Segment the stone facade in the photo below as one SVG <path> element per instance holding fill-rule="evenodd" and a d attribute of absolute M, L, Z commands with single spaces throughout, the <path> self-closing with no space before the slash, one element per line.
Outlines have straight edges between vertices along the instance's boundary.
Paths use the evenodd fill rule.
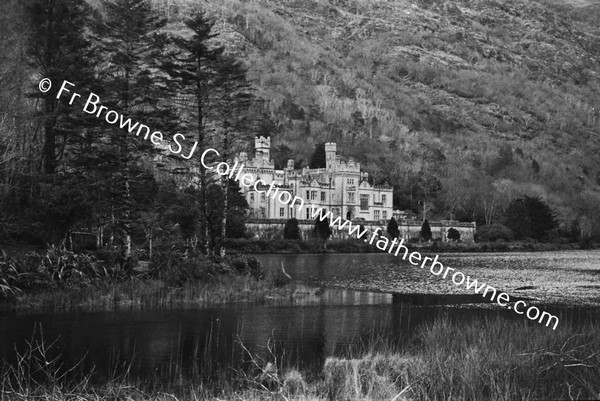
<path fill-rule="evenodd" d="M 388 185 L 370 185 L 367 180 L 368 173 L 360 171 L 360 164 L 351 159 L 347 162 L 341 161 L 336 151 L 336 143 L 325 144 L 326 160 L 326 167 L 315 169 L 306 168 L 294 169 L 294 160 L 289 160 L 284 170 L 276 170 L 274 164 L 270 157 L 270 138 L 255 137 L 255 156 L 252 160 L 243 152 L 234 160 L 244 165 L 244 173 L 252 174 L 253 182 L 261 181 L 256 189 L 252 187 L 242 189 L 250 207 L 250 214 L 252 218 L 279 220 L 283 223 L 290 218 L 305 219 L 312 219 L 311 204 L 331 212 L 336 216 L 342 216 L 344 219 L 387 222 L 393 215 L 393 188 Z"/>

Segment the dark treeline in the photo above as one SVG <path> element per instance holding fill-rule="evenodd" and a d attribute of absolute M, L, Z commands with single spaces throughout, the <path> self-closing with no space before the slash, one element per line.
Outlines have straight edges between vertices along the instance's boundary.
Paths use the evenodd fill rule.
<path fill-rule="evenodd" d="M 168 33 L 167 21 L 153 10 L 149 0 L 104 1 L 94 10 L 85 0 L 33 0 L 24 2 L 9 0 L 1 3 L 0 42 L 4 45 L 0 65 L 0 243 L 13 241 L 38 245 L 55 244 L 71 248 L 84 231 L 96 236 L 87 247 L 107 249 L 119 254 L 122 266 L 131 267 L 136 247 L 151 250 L 157 239 L 171 238 L 210 255 L 225 253 L 223 238 L 244 236 L 243 217 L 248 206 L 240 194 L 238 184 L 225 179 L 217 181 L 202 169 L 199 159 L 203 148 L 214 147 L 220 150 L 220 161 L 230 159 L 251 134 L 259 105 L 246 76 L 246 67 L 218 43 L 213 21 L 200 9 L 188 15 L 177 33 Z M 199 142 L 193 159 L 185 160 L 153 145 L 141 135 L 107 123 L 103 117 L 83 112 L 84 99 L 91 92 L 99 95 L 102 105 L 169 137 L 178 132 L 190 143 Z M 64 80 L 73 84 L 70 90 L 84 95 L 70 105 L 71 96 L 63 95 L 57 100 L 57 94 Z M 53 84 L 46 94 L 37 88 L 41 78 L 49 78 Z"/>

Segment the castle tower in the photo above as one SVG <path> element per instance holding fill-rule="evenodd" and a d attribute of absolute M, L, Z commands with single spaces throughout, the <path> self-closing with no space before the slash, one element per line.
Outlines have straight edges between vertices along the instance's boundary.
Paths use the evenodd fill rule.
<path fill-rule="evenodd" d="M 336 161 L 336 143 L 325 143 L 326 164 L 326 168 L 331 170 L 334 166 Z"/>
<path fill-rule="evenodd" d="M 265 137 L 261 136 L 259 137 L 255 137 L 255 158 L 263 161 L 267 163 L 270 161 L 270 137 Z"/>

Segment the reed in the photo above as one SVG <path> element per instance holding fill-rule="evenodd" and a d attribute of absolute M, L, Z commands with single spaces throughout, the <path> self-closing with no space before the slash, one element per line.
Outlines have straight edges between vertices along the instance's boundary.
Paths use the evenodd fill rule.
<path fill-rule="evenodd" d="M 426 400 L 468 399 L 483 400 L 596 399 L 600 394 L 600 339 L 597 325 L 591 324 L 577 330 L 565 322 L 556 332 L 530 323 L 496 318 L 474 321 L 467 325 L 442 319 L 420 329 L 417 335 L 405 345 L 392 342 L 373 332 L 370 340 L 339 355 L 326 358 L 322 373 L 306 383 L 304 374 L 292 368 L 251 357 L 254 368 L 258 368 L 258 374 L 245 373 L 234 378 L 226 374 L 210 382 L 186 379 L 175 373 L 154 382 L 135 380 L 126 374 L 116 375 L 101 384 L 92 384 L 91 373 L 82 372 L 75 381 L 71 374 L 77 367 L 64 368 L 47 352 L 53 345 L 31 340 L 29 349 L 20 354 L 16 365 L 3 364 L 0 374 L 0 400 L 50 400 L 67 399 L 90 400 L 114 399 L 143 400 L 405 400 L 413 399 Z"/>

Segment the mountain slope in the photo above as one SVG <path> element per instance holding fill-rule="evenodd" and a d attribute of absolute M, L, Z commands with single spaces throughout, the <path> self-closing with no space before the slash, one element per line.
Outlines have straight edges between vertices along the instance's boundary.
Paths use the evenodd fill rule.
<path fill-rule="evenodd" d="M 265 102 L 264 111 L 274 124 L 263 131 L 273 136 L 276 161 L 281 164 L 289 146 L 294 152 L 297 162 L 307 161 L 316 142 L 336 141 L 343 156 L 356 158 L 377 182 L 388 181 L 396 186 L 396 207 L 421 210 L 424 206 L 439 218 L 483 219 L 490 211 L 494 220 L 501 220 L 504 207 L 514 197 L 525 194 L 542 196 L 558 212 L 564 228 L 575 229 L 584 215 L 598 222 L 597 212 L 581 205 L 600 199 L 599 70 L 598 2 L 469 1 L 313 0 L 271 1 L 217 0 L 199 3 L 218 20 L 217 26 L 229 48 L 247 61 L 251 78 Z M 196 2 L 180 0 L 170 11 L 186 16 Z"/>

